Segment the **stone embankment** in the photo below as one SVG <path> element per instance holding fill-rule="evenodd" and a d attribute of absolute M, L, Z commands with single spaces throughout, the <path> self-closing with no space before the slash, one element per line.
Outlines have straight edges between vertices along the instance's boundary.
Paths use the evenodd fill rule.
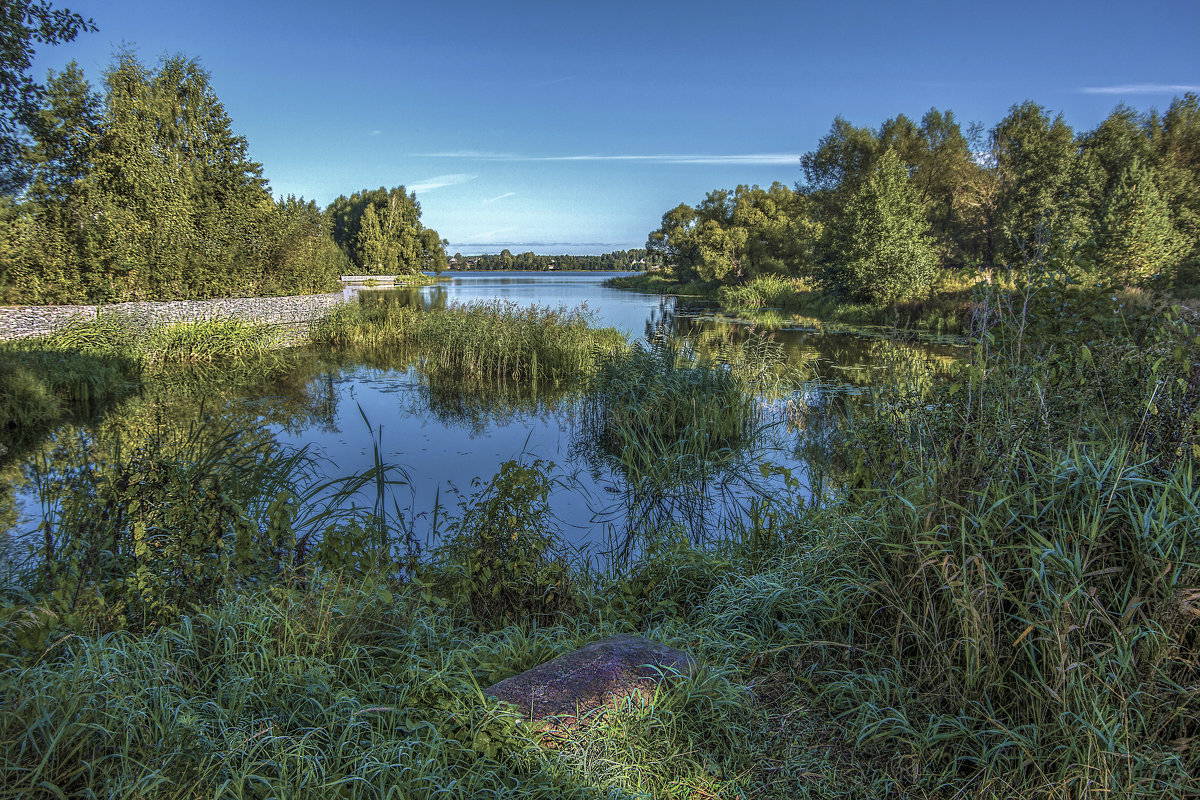
<path fill-rule="evenodd" d="M 102 314 L 119 314 L 147 324 L 160 325 L 221 319 L 238 319 L 247 322 L 293 328 L 305 326 L 317 320 L 352 296 L 349 290 L 329 294 L 285 297 L 225 298 L 205 300 L 118 303 L 106 305 L 36 306 L 0 306 L 0 341 L 48 335 L 73 321 L 93 319 Z"/>

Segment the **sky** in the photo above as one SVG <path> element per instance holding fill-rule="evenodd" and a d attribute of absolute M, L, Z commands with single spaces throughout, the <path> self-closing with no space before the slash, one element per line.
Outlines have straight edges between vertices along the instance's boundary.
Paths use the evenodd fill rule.
<path fill-rule="evenodd" d="M 873 127 L 902 112 L 917 121 L 932 106 L 990 127 L 1027 98 L 1045 106 L 1078 130 L 1091 129 L 1120 103 L 1142 110 L 1167 108 L 1173 96 L 1200 89 L 1200 0 L 1014 0 L 1002 3 L 836 0 L 745 0 L 741 2 L 449 0 L 341 0 L 54 0 L 96 22 L 99 31 L 39 52 L 33 69 L 39 78 L 75 59 L 96 86 L 116 51 L 131 47 L 147 64 L 176 53 L 198 59 L 276 195 L 299 195 L 323 205 L 361 189 L 401 185 L 416 192 L 424 222 L 450 241 L 448 252 L 599 253 L 642 246 L 665 212 L 681 203 L 698 204 L 712 189 L 801 181 L 800 155 L 815 148 L 837 115 Z"/>

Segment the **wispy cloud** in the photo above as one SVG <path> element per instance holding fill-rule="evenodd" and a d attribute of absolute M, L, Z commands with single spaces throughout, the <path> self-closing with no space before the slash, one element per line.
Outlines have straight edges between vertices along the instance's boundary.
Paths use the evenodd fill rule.
<path fill-rule="evenodd" d="M 484 200 L 483 203 L 484 205 L 488 205 L 503 199 L 517 195 L 516 192 L 510 191 L 489 199 Z"/>
<path fill-rule="evenodd" d="M 516 230 L 515 226 L 511 226 L 502 228 L 473 234 L 463 238 L 470 240 L 469 244 L 494 244 L 493 240 L 499 235 Z M 501 241 L 500 244 L 506 244 Z M 467 247 L 467 244 L 462 245 Z"/>
<path fill-rule="evenodd" d="M 383 130 L 377 129 L 373 129 L 368 132 L 368 135 L 372 136 L 372 137 L 381 135 Z"/>
<path fill-rule="evenodd" d="M 1079 90 L 1087 94 L 1116 95 L 1143 94 L 1174 94 L 1192 92 L 1200 92 L 1200 85 L 1172 84 L 1158 84 L 1145 83 L 1141 84 L 1130 84 L 1094 87 L 1085 87 Z"/>
<path fill-rule="evenodd" d="M 712 154 L 634 154 L 612 155 L 586 154 L 558 156 L 532 156 L 528 155 L 474 151 L 451 151 L 412 154 L 417 157 L 466 159 L 500 161 L 557 162 L 638 162 L 664 164 L 705 165 L 787 165 L 797 163 L 802 155 L 798 153 Z"/>
<path fill-rule="evenodd" d="M 432 191 L 436 189 L 463 184 L 471 181 L 479 176 L 473 174 L 457 173 L 436 176 L 410 185 L 406 188 L 410 191 L 419 193 Z"/>

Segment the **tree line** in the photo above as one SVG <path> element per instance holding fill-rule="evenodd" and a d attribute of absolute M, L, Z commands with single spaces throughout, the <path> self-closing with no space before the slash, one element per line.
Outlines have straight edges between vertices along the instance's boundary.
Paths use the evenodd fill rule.
<path fill-rule="evenodd" d="M 336 200 L 325 210 L 299 197 L 274 198 L 259 164 L 249 158 L 247 140 L 234 132 L 230 119 L 199 62 L 182 56 L 167 57 L 151 68 L 126 51 L 105 72 L 102 92 L 95 91 L 74 62 L 48 78 L 25 103 L 10 108 L 14 134 L 7 137 L 11 152 L 2 166 L 6 194 L 0 196 L 0 302 L 37 304 L 320 292 L 337 288 L 340 273 L 401 274 L 445 266 L 444 244 L 435 231 L 422 227 L 416 195 L 401 188 L 366 190 Z"/>
<path fill-rule="evenodd" d="M 515 254 L 505 248 L 498 254 L 488 254 L 468 256 L 456 252 L 448 264 L 455 269 L 484 270 L 549 270 L 572 271 L 616 271 L 646 269 L 647 265 L 647 250 L 635 249 L 619 250 L 599 255 L 538 255 L 531 251 Z"/>
<path fill-rule="evenodd" d="M 839 297 L 883 303 L 926 295 L 939 269 L 1029 270 L 1035 263 L 1078 281 L 1138 284 L 1154 281 L 1193 286 L 1200 282 L 1200 98 L 1193 93 L 1174 99 L 1164 114 L 1119 106 L 1093 130 L 1077 133 L 1059 116 L 1030 101 L 1012 107 L 1007 116 L 988 131 L 976 124 L 964 130 L 951 112 L 932 109 L 918 123 L 901 114 L 876 128 L 855 126 L 839 116 L 814 150 L 800 158 L 803 179 L 793 189 L 777 182 L 766 190 L 757 186 L 713 191 L 696 207 L 682 204 L 663 215 L 660 227 L 649 235 L 647 249 L 672 267 L 678 280 L 734 284 L 766 273 L 809 278 Z"/>

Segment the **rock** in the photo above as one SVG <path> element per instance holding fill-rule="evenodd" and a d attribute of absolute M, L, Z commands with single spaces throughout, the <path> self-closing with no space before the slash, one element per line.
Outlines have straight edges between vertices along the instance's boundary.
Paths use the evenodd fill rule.
<path fill-rule="evenodd" d="M 518 675 L 503 680 L 485 689 L 486 694 L 515 705 L 527 720 L 552 720 L 556 727 L 573 727 L 585 713 L 601 707 L 610 707 L 623 699 L 637 695 L 649 698 L 664 675 L 676 672 L 691 675 L 697 663 L 690 654 L 640 636 L 624 634 L 594 642 Z"/>

